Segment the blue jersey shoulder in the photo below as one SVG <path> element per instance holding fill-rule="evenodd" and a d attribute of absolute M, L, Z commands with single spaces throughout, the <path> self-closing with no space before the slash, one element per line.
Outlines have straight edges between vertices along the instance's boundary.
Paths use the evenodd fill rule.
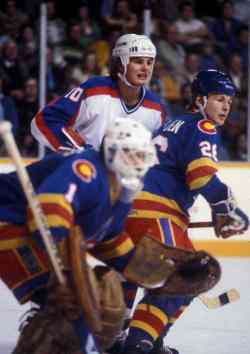
<path fill-rule="evenodd" d="M 80 87 L 84 89 L 94 88 L 99 87 L 112 87 L 112 88 L 116 87 L 116 84 L 114 80 L 109 76 L 95 76 L 97 77 L 92 77 L 86 81 L 81 84 Z"/>

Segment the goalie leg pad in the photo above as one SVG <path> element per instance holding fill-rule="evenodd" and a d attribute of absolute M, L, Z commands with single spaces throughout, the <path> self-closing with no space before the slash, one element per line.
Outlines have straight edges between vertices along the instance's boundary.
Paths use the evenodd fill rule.
<path fill-rule="evenodd" d="M 75 332 L 71 322 L 66 319 L 61 313 L 55 310 L 55 307 L 46 307 L 44 310 L 40 309 L 34 310 L 26 320 L 20 331 L 21 333 L 17 344 L 12 354 L 42 354 L 46 353 L 61 354 L 67 354 L 69 353 L 80 354 L 80 346 L 79 339 Z"/>
<path fill-rule="evenodd" d="M 101 315 L 102 331 L 95 331 L 94 334 L 97 341 L 99 347 L 103 350 L 110 348 L 114 343 L 118 334 L 122 331 L 124 325 L 126 313 L 126 307 L 123 294 L 123 290 L 121 284 L 118 273 L 106 267 L 102 266 L 97 266 L 94 270 L 98 280 L 100 292 L 101 302 Z"/>

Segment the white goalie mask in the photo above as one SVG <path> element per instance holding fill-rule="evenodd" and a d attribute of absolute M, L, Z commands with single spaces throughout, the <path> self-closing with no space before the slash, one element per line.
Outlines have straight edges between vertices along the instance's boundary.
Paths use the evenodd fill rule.
<path fill-rule="evenodd" d="M 124 70 L 123 74 L 119 73 L 119 76 L 127 85 L 132 86 L 127 80 L 126 76 L 127 70 L 127 66 L 129 63 L 131 57 L 147 57 L 155 59 L 156 55 L 156 48 L 150 38 L 145 35 L 130 34 L 126 34 L 119 37 L 112 52 L 112 57 L 119 57 L 123 66 Z"/>
<path fill-rule="evenodd" d="M 130 118 L 117 118 L 111 126 L 107 130 L 105 135 L 103 144 L 104 150 L 105 161 L 108 168 L 115 173 L 115 174 L 122 186 L 130 188 L 136 188 L 150 167 L 157 163 L 156 149 L 152 141 L 151 132 L 140 123 Z"/>

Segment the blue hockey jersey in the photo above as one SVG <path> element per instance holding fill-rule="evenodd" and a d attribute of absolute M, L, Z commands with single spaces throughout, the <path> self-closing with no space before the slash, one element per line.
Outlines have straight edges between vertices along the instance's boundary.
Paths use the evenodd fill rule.
<path fill-rule="evenodd" d="M 72 227 L 78 225 L 90 246 L 103 239 L 107 232 L 110 234 L 119 232 L 131 206 L 119 200 L 115 202 L 111 200 L 108 174 L 105 166 L 98 153 L 93 150 L 89 150 L 81 153 L 76 153 L 66 157 L 56 154 L 52 154 L 46 158 L 29 166 L 28 172 L 46 217 L 54 239 L 59 242 L 66 239 Z M 5 283 L 9 287 L 20 302 L 25 302 L 37 288 L 43 287 L 46 283 L 48 278 L 48 260 L 32 213 L 27 206 L 27 202 L 17 177 L 15 173 L 0 175 L 0 276 Z"/>
<path fill-rule="evenodd" d="M 184 230 L 187 228 L 189 221 L 188 209 L 192 206 L 198 194 L 202 194 L 206 198 L 209 203 L 214 203 L 227 198 L 227 187 L 217 176 L 218 167 L 217 160 L 217 152 L 218 136 L 215 124 L 211 121 L 203 118 L 201 114 L 187 114 L 173 120 L 167 122 L 158 132 L 154 139 L 158 150 L 159 164 L 152 168 L 146 176 L 143 192 L 139 194 L 133 205 L 130 218 L 169 218 Z"/>

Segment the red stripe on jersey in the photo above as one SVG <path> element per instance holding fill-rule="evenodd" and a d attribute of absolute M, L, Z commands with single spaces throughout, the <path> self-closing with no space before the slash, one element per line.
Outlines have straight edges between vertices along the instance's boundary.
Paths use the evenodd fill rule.
<path fill-rule="evenodd" d="M 164 323 L 157 317 L 152 314 L 152 313 L 141 310 L 136 310 L 133 317 L 132 321 L 140 321 L 150 325 L 150 326 L 154 328 L 156 332 L 160 334 L 164 326 Z"/>
<path fill-rule="evenodd" d="M 137 244 L 144 235 L 148 234 L 160 241 L 162 241 L 161 229 L 160 231 L 159 226 L 158 220 L 154 218 L 150 219 L 142 218 L 130 218 L 128 217 L 125 224 L 125 229 L 128 233 L 135 244 Z"/>
<path fill-rule="evenodd" d="M 145 210 L 149 210 L 163 212 L 177 216 L 181 221 L 185 223 L 189 223 L 188 217 L 187 217 L 176 210 L 172 208 L 160 203 L 155 201 L 143 200 L 135 200 L 133 204 L 133 209 Z"/>
<path fill-rule="evenodd" d="M 37 126 L 39 129 L 43 134 L 51 145 L 57 150 L 61 145 L 57 138 L 56 137 L 48 127 L 45 122 L 43 113 L 42 112 L 38 112 L 34 118 Z"/>
<path fill-rule="evenodd" d="M 158 111 L 162 112 L 162 108 L 160 104 L 152 101 L 150 100 L 144 99 L 146 100 L 144 100 L 142 105 L 147 108 L 153 109 Z"/>
<path fill-rule="evenodd" d="M 91 96 L 98 95 L 109 95 L 113 97 L 119 97 L 118 91 L 110 87 L 106 86 L 100 86 L 98 87 L 89 88 L 85 89 L 85 96 L 86 98 Z"/>
<path fill-rule="evenodd" d="M 84 145 L 85 141 L 84 140 L 72 127 L 68 126 L 63 128 L 65 129 L 64 130 L 66 134 L 67 134 L 69 139 L 73 140 L 78 146 L 80 146 Z M 71 118 L 75 121 L 76 117 Z"/>
<path fill-rule="evenodd" d="M 41 203 L 41 206 L 43 211 L 47 216 L 50 215 L 58 215 L 64 219 L 71 224 L 73 224 L 74 218 L 73 214 L 68 212 L 65 208 L 60 205 L 51 203 Z M 29 221 L 33 219 L 33 215 L 30 209 L 28 209 L 28 221 Z"/>
<path fill-rule="evenodd" d="M 15 253 L 15 252 L 11 250 L 12 251 L 1 251 L 0 254 L 1 262 L 0 273 L 0 277 L 6 285 L 10 288 L 11 288 L 21 281 L 25 278 L 26 278 L 29 273 L 26 271 L 20 260 Z"/>
<path fill-rule="evenodd" d="M 211 176 L 212 177 L 217 171 L 217 169 L 211 166 L 202 166 L 194 169 L 187 174 L 186 179 L 187 184 L 189 185 L 196 179 L 203 177 L 207 177 Z"/>
<path fill-rule="evenodd" d="M 7 239 L 9 240 L 14 239 L 18 237 L 24 237 L 28 235 L 29 233 L 29 231 L 27 227 L 25 226 L 19 226 L 10 224 L 8 224 L 0 227 L 1 240 Z"/>

